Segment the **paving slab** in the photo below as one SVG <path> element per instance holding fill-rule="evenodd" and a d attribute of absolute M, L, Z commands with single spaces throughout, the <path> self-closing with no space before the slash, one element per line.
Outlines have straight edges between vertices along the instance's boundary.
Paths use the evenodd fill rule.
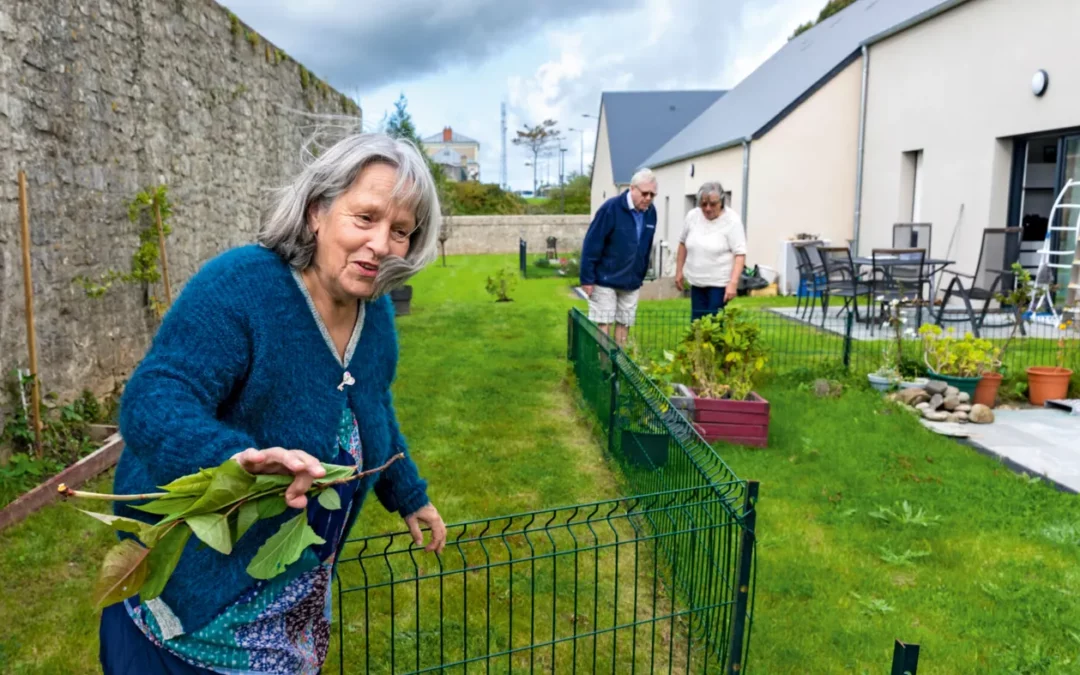
<path fill-rule="evenodd" d="M 1044 408 L 1017 410 L 995 410 L 995 423 L 987 425 L 965 425 L 966 441 L 981 450 L 1033 475 L 1038 475 L 1073 493 L 1080 493 L 1080 416 L 1056 409 Z"/>

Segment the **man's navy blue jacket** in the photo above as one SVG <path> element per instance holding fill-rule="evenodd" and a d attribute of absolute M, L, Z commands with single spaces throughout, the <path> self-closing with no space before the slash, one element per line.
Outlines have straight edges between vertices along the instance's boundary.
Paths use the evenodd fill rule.
<path fill-rule="evenodd" d="M 587 231 L 582 248 L 580 271 L 580 284 L 585 285 L 594 285 L 621 290 L 635 290 L 641 287 L 649 264 L 649 258 L 657 222 L 657 212 L 652 204 L 644 214 L 644 226 L 639 240 L 627 193 L 623 192 L 619 195 L 608 199 L 597 211 Z"/>

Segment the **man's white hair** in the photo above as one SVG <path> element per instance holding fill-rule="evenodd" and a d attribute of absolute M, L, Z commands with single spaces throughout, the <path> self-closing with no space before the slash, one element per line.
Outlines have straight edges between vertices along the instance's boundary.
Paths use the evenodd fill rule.
<path fill-rule="evenodd" d="M 650 183 L 658 187 L 658 183 L 655 175 L 649 168 L 643 168 L 636 172 L 631 179 L 630 184 L 632 186 L 640 186 L 643 184 Z"/>

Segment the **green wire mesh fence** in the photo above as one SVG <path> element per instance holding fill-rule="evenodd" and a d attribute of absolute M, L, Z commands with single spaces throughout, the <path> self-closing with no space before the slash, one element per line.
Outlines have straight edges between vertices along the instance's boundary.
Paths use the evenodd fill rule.
<path fill-rule="evenodd" d="M 337 567 L 337 659 L 340 672 L 389 673 L 744 673 L 753 611 L 756 483 L 739 480 L 620 349 L 578 311 L 570 314 L 568 345 L 582 399 L 608 443 L 609 456 L 622 470 L 625 498 L 498 517 L 448 526 L 447 547 L 439 557 L 420 552 L 407 532 L 352 540 Z"/>

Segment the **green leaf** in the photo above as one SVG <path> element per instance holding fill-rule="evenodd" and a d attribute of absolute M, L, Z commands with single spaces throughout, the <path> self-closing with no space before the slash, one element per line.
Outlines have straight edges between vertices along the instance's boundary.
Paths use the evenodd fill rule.
<path fill-rule="evenodd" d="M 181 513 L 187 510 L 190 506 L 194 504 L 197 498 L 196 496 L 180 496 L 176 497 L 168 497 L 156 499 L 143 505 L 131 505 L 132 508 L 148 513 L 167 516 Z"/>
<path fill-rule="evenodd" d="M 197 537 L 209 546 L 223 554 L 228 555 L 232 550 L 232 544 L 227 517 L 224 513 L 209 513 L 186 517 L 186 522 Z"/>
<path fill-rule="evenodd" d="M 255 482 L 253 490 L 256 492 L 263 492 L 277 488 L 290 486 L 294 478 L 292 475 L 268 474 L 258 474 L 255 478 Z"/>
<path fill-rule="evenodd" d="M 323 463 L 321 464 L 326 471 L 326 475 L 314 481 L 315 485 L 321 485 L 326 483 L 351 477 L 357 470 L 357 466 L 338 465 Z"/>
<path fill-rule="evenodd" d="M 190 514 L 201 514 L 214 512 L 249 495 L 250 491 L 256 480 L 254 476 L 243 469 L 236 461 L 229 460 L 213 470 L 214 476 L 203 494 L 185 513 Z"/>
<path fill-rule="evenodd" d="M 100 513 L 88 511 L 81 509 L 75 509 L 112 527 L 114 530 L 136 534 L 139 534 L 148 527 L 145 523 L 132 519 L 109 514 Z"/>
<path fill-rule="evenodd" d="M 96 585 L 93 597 L 95 604 L 102 607 L 112 605 L 138 593 L 147 575 L 147 560 L 150 550 L 130 539 L 125 539 L 107 552 Z"/>
<path fill-rule="evenodd" d="M 277 494 L 272 494 L 260 498 L 255 502 L 258 514 L 260 520 L 270 519 L 282 514 L 288 508 L 283 495 Z"/>
<path fill-rule="evenodd" d="M 146 579 L 140 591 L 140 600 L 147 601 L 159 596 L 163 591 L 168 580 L 176 568 L 185 546 L 191 535 L 191 530 L 185 523 L 179 523 L 168 530 L 151 550 L 148 559 L 149 571 Z"/>
<path fill-rule="evenodd" d="M 328 488 L 319 494 L 318 499 L 318 503 L 325 509 L 333 511 L 341 508 L 341 502 L 338 493 L 332 488 Z"/>
<path fill-rule="evenodd" d="M 183 476 L 159 488 L 177 494 L 201 495 L 211 483 L 214 476 L 214 470 L 201 469 L 198 473 Z"/>
<path fill-rule="evenodd" d="M 259 520 L 259 513 L 257 501 L 249 501 L 244 503 L 239 507 L 237 519 L 236 534 L 234 541 L 239 541 L 252 525 Z"/>
<path fill-rule="evenodd" d="M 286 567 L 299 559 L 305 549 L 311 545 L 324 544 L 325 540 L 318 536 L 307 523 L 307 514 L 306 509 L 295 517 L 284 523 L 279 530 L 262 545 L 247 568 L 248 574 L 257 579 L 270 579 L 285 571 Z"/>

